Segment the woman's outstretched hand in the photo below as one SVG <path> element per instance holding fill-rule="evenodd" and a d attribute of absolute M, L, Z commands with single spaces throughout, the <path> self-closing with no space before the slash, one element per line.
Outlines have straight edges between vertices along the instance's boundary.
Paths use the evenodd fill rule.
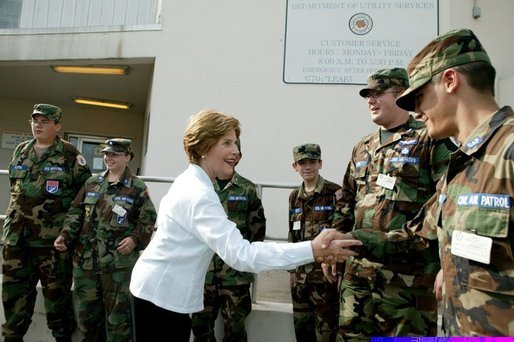
<path fill-rule="evenodd" d="M 334 229 L 325 229 L 311 242 L 312 246 L 314 257 L 317 262 L 322 262 L 328 264 L 332 264 L 345 261 L 349 257 L 358 255 L 358 253 L 349 248 L 353 246 L 361 246 L 362 242 L 358 240 L 355 240 L 351 234 L 342 233 Z"/>

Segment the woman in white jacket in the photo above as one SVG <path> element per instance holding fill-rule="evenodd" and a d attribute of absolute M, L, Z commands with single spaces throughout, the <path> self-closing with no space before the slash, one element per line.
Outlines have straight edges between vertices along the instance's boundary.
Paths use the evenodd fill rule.
<path fill-rule="evenodd" d="M 231 174 L 238 152 L 236 142 L 240 133 L 239 120 L 216 111 L 202 111 L 192 117 L 185 132 L 183 143 L 191 165 L 178 176 L 161 202 L 158 213 L 156 233 L 134 267 L 129 290 L 134 295 L 136 336 L 137 341 L 154 341 L 171 333 L 174 341 L 189 341 L 191 325 L 189 314 L 203 309 L 203 290 L 205 274 L 212 256 L 216 252 L 229 266 L 242 271 L 257 272 L 275 269 L 289 269 L 316 260 L 342 260 L 357 254 L 346 247 L 362 244 L 348 238 L 352 236 L 329 230 L 324 231 L 316 240 L 297 243 L 250 243 L 242 237 L 235 224 L 228 220 L 212 184 L 215 177 L 226 178 Z"/>

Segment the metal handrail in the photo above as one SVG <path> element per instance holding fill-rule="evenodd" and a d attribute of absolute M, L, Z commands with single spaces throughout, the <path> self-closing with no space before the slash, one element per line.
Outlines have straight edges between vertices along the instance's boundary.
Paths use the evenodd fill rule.
<path fill-rule="evenodd" d="M 256 187 L 258 193 L 262 198 L 262 193 L 264 188 L 284 189 L 294 189 L 298 187 L 298 184 L 259 181 L 254 183 Z M 141 179 L 146 182 L 155 183 L 173 183 L 176 177 L 169 177 L 147 176 L 137 176 Z M 275 241 L 285 241 L 285 239 L 271 236 L 266 236 L 265 239 Z M 0 169 L 0 175 L 8 175 L 8 170 L 4 170 Z M 0 215 L 0 221 L 4 221 L 6 217 L 5 215 Z"/>
<path fill-rule="evenodd" d="M 263 188 L 288 189 L 294 189 L 299 186 L 296 184 L 290 184 L 274 182 L 254 182 L 258 194 L 262 197 Z M 155 183 L 172 183 L 175 179 L 175 177 L 169 177 L 147 176 L 137 176 L 146 182 Z M 254 304 L 256 301 L 258 275 L 256 274 L 254 278 L 254 282 L 251 288 L 251 297 Z M 272 241 L 287 241 L 283 238 L 274 237 L 266 235 L 265 240 Z M 8 170 L 0 170 L 0 175 L 8 175 Z M 0 215 L 0 222 L 4 221 L 7 215 Z"/>

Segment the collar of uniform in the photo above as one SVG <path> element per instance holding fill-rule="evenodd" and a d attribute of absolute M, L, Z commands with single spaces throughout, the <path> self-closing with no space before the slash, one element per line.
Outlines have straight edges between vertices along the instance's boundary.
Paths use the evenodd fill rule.
<path fill-rule="evenodd" d="M 241 179 L 240 175 L 236 172 L 235 171 L 232 177 L 226 185 L 224 189 L 221 189 L 219 185 L 217 180 L 215 180 L 214 179 L 213 184 L 215 191 L 219 192 L 229 188 L 233 185 L 238 186 L 240 187 Z"/>
<path fill-rule="evenodd" d="M 132 184 L 132 173 L 131 171 L 127 166 L 123 175 L 117 183 L 121 183 L 124 186 L 128 188 L 130 188 Z M 99 181 L 103 181 L 107 179 L 107 176 L 108 170 L 106 170 L 102 172 L 99 177 Z"/>
<path fill-rule="evenodd" d="M 231 183 L 234 185 L 241 186 L 242 179 L 241 179 L 242 177 L 236 172 L 234 172 L 234 174 L 231 180 Z"/>
<path fill-rule="evenodd" d="M 321 193 L 322 190 L 325 184 L 325 182 L 324 178 L 320 175 L 314 189 L 314 193 Z M 302 185 L 301 185 L 298 193 L 298 197 L 307 198 L 307 194 L 304 187 L 304 183 L 302 181 Z"/>
<path fill-rule="evenodd" d="M 383 143 L 378 143 L 379 149 L 392 143 L 396 142 L 400 140 L 405 136 L 409 136 L 413 134 L 414 130 L 419 129 L 424 127 L 424 123 L 415 119 L 411 114 L 406 122 L 398 127 L 393 134 Z M 374 136 L 375 139 L 378 139 L 378 142 L 380 142 L 381 128 L 379 127 Z"/>
<path fill-rule="evenodd" d="M 509 106 L 504 106 L 497 111 L 489 117 L 489 119 L 483 122 L 472 131 L 467 141 L 460 146 L 460 150 L 467 155 L 471 155 L 480 149 L 482 145 L 486 143 L 491 137 L 497 129 L 503 125 L 507 121 L 514 121 L 514 114 L 513 109 Z"/>
<path fill-rule="evenodd" d="M 51 154 L 53 154 L 53 150 L 54 151 L 58 153 L 63 153 L 64 151 L 64 145 L 62 141 L 59 136 L 56 136 L 56 140 L 54 141 L 53 145 L 50 146 L 47 151 Z M 33 146 L 36 142 L 36 138 L 32 138 L 29 143 L 25 145 L 21 152 L 21 154 L 23 154 L 27 156 L 30 152 Z"/>

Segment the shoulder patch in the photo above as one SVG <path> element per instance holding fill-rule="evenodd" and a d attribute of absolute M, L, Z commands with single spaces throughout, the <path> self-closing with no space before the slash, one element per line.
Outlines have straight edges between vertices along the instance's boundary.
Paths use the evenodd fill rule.
<path fill-rule="evenodd" d="M 84 155 L 78 154 L 77 154 L 76 158 L 79 165 L 84 166 L 87 164 L 86 159 L 82 156 Z"/>
<path fill-rule="evenodd" d="M 343 194 L 342 189 L 338 189 L 335 193 L 336 200 L 339 201 L 343 196 Z"/>

